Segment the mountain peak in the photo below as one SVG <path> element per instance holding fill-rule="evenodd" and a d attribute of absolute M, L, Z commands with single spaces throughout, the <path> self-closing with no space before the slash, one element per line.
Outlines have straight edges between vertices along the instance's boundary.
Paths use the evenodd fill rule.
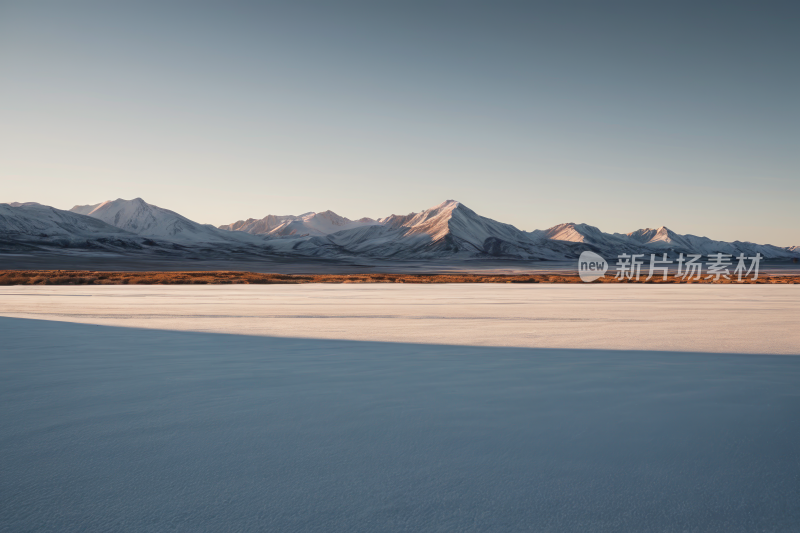
<path fill-rule="evenodd" d="M 677 234 L 665 226 L 661 226 L 657 229 L 649 228 L 640 229 L 625 235 L 630 238 L 639 243 L 648 243 L 661 242 L 670 243 L 680 238 Z"/>
<path fill-rule="evenodd" d="M 45 207 L 41 204 L 36 202 L 11 202 L 6 205 L 8 205 L 12 207 Z"/>
<path fill-rule="evenodd" d="M 283 237 L 322 236 L 348 229 L 352 229 L 357 227 L 378 224 L 373 219 L 364 218 L 354 221 L 341 216 L 330 210 L 320 212 L 307 212 L 297 216 L 293 215 L 278 216 L 270 215 L 258 220 L 250 219 L 226 225 L 219 226 L 219 229 L 241 231 L 256 235 L 269 235 L 275 237 Z"/>
<path fill-rule="evenodd" d="M 559 224 L 539 233 L 548 239 L 562 241 L 588 243 L 602 235 L 602 231 L 598 228 L 585 223 L 578 223 L 571 222 L 567 223 Z"/>
<path fill-rule="evenodd" d="M 449 199 L 434 207 L 428 210 L 449 209 L 455 209 L 462 204 L 458 201 Z"/>
<path fill-rule="evenodd" d="M 149 204 L 140 197 L 133 198 L 135 199 L 128 200 L 121 198 L 117 198 L 116 200 L 103 202 L 103 204 L 113 204 L 134 205 L 140 206 L 145 205 L 149 206 L 152 204 Z"/>
<path fill-rule="evenodd" d="M 206 226 L 195 222 L 175 212 L 148 203 L 138 196 L 131 200 L 119 198 L 115 200 L 109 200 L 93 206 L 75 206 L 71 211 L 79 214 L 83 214 L 129 232 L 148 237 L 161 238 L 184 242 L 211 242 L 224 240 L 228 237 L 215 228 Z"/>
<path fill-rule="evenodd" d="M 313 213 L 303 219 L 308 220 L 318 218 L 325 220 L 336 226 L 342 226 L 352 222 L 350 219 L 341 216 L 330 210 L 323 211 L 325 212 Z"/>
<path fill-rule="evenodd" d="M 73 206 L 69 211 L 79 214 L 84 215 L 88 215 L 95 209 L 105 202 L 96 204 L 78 205 Z"/>

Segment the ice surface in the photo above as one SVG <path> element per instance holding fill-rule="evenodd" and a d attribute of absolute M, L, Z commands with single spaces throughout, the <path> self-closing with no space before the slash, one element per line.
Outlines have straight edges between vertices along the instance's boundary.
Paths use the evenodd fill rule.
<path fill-rule="evenodd" d="M 440 285 L 365 284 L 310 284 L 306 285 L 175 286 L 16 286 L 0 288 L 0 316 L 6 316 L 149 328 L 276 336 L 468 345 L 629 350 L 651 350 L 783 354 L 800 354 L 800 285 L 731 286 L 695 285 L 578 285 L 462 284 Z"/>
<path fill-rule="evenodd" d="M 0 317 L 0 531 L 317 531 L 321 532 L 396 531 L 692 531 L 712 532 L 795 531 L 800 521 L 797 490 L 800 471 L 800 357 L 450 346 L 283 338 L 122 328 Z M 133 289 L 128 296 L 89 296 L 84 286 L 49 300 L 70 299 L 87 313 L 104 312 L 102 305 L 130 306 L 132 316 L 143 313 L 134 300 L 177 302 L 173 311 L 186 312 L 191 306 L 162 288 Z M 324 294 L 342 298 L 348 292 L 308 291 L 308 313 L 331 314 L 332 305 L 318 307 Z M 209 291 L 219 304 L 235 292 Z M 410 298 L 394 303 L 397 310 L 418 305 Z M 306 320 L 312 329 L 325 320 Z"/>

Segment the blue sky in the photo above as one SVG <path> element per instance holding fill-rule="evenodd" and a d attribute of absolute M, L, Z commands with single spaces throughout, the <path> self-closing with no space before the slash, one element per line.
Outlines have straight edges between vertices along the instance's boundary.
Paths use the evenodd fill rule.
<path fill-rule="evenodd" d="M 79 2 L 0 2 L 0 201 L 36 201 L 63 208 L 110 199 L 140 197 L 204 223 L 222 224 L 245 218 L 331 209 L 351 219 L 417 211 L 453 198 L 486 216 L 530 230 L 567 222 L 586 222 L 612 233 L 665 225 L 678 232 L 783 245 L 800 245 L 797 207 L 800 196 L 800 32 L 796 31 L 800 10 L 793 2 L 345 2 L 327 3 Z"/>

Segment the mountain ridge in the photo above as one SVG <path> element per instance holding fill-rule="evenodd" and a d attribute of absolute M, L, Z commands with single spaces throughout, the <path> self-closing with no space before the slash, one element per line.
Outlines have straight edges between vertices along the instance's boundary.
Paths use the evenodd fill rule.
<path fill-rule="evenodd" d="M 212 226 L 195 222 L 173 211 L 147 203 L 141 198 L 126 200 L 120 198 L 92 205 L 78 206 L 74 207 L 69 211 L 100 220 L 116 227 L 138 235 L 154 238 L 158 238 L 188 244 L 206 242 L 226 242 L 232 239 L 256 242 L 247 238 L 243 239 L 241 234 L 232 236 Z"/>
<path fill-rule="evenodd" d="M 544 260 L 564 260 L 577 258 L 583 251 L 590 250 L 610 258 L 622 253 L 667 254 L 672 257 L 681 253 L 706 254 L 719 253 L 760 255 L 773 259 L 800 257 L 800 246 L 784 248 L 739 241 L 727 242 L 691 235 L 680 235 L 665 227 L 640 229 L 626 234 L 602 232 L 599 228 L 583 223 L 565 223 L 543 230 L 523 231 L 513 226 L 482 216 L 454 199 L 418 212 L 375 219 L 367 218 L 352 220 L 330 211 L 304 213 L 300 215 L 268 215 L 260 219 L 246 219 L 218 227 L 195 222 L 173 211 L 149 204 L 139 197 L 132 200 L 118 199 L 92 204 L 74 206 L 69 212 L 31 202 L 0 205 L 0 236 L 6 249 L 45 244 L 55 247 L 107 248 L 114 239 L 123 248 L 153 249 L 165 254 L 191 252 L 201 259 L 206 254 L 270 255 L 297 258 L 308 257 L 336 260 L 348 260 L 360 257 L 391 260 L 473 259 Z"/>
<path fill-rule="evenodd" d="M 218 226 L 218 229 L 230 231 L 241 231 L 255 235 L 267 235 L 280 237 L 291 236 L 320 236 L 325 235 L 346 229 L 350 229 L 364 225 L 377 224 L 375 220 L 365 217 L 354 221 L 328 210 L 323 212 L 309 212 L 299 215 L 268 215 L 261 219 L 253 219 L 241 220 L 231 224 Z"/>

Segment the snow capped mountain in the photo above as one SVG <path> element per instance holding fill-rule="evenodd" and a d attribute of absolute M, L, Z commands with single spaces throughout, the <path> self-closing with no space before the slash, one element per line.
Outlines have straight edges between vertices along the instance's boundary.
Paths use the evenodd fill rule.
<path fill-rule="evenodd" d="M 531 237 L 546 239 L 554 241 L 561 241 L 586 244 L 600 247 L 602 248 L 612 246 L 624 246 L 627 240 L 616 235 L 610 235 L 603 232 L 596 227 L 586 224 L 565 223 L 557 225 L 546 230 L 535 230 L 529 233 Z"/>
<path fill-rule="evenodd" d="M 656 229 L 647 228 L 637 230 L 625 235 L 632 240 L 644 244 L 650 244 L 659 242 L 668 244 L 679 243 L 683 244 L 683 241 L 679 235 L 663 226 Z"/>
<path fill-rule="evenodd" d="M 338 215 L 331 210 L 319 213 L 309 212 L 298 216 L 288 215 L 280 216 L 268 215 L 262 219 L 249 219 L 231 224 L 219 226 L 219 229 L 231 231 L 243 231 L 251 234 L 260 235 L 264 234 L 276 237 L 299 236 L 321 236 L 348 229 L 377 224 L 377 222 L 369 218 L 364 218 L 354 221 Z"/>
<path fill-rule="evenodd" d="M 203 235 L 205 228 L 174 212 L 151 205 L 140 198 L 130 200 L 119 199 L 112 201 L 108 201 L 93 205 L 76 206 L 71 209 L 72 212 L 83 214 L 93 218 L 101 220 L 116 227 L 132 233 L 154 237 L 180 238 L 185 233 Z"/>
<path fill-rule="evenodd" d="M 46 249 L 56 248 L 61 249 L 69 248 L 102 249 L 113 251 L 137 249 L 156 244 L 131 233 L 117 228 L 99 220 L 32 202 L 26 203 L 0 204 L 0 248 L 6 251 Z"/>
<path fill-rule="evenodd" d="M 35 202 L 22 202 L 24 203 L 16 202 L 12 202 L 7 204 L 8 205 L 12 207 L 25 207 L 38 206 L 42 206 L 42 204 Z"/>
<path fill-rule="evenodd" d="M 758 245 L 753 243 L 737 241 L 730 243 L 692 235 L 680 235 L 663 226 L 656 229 L 641 229 L 626 235 L 630 241 L 641 245 L 654 252 L 666 253 L 673 255 L 680 253 L 691 253 L 705 255 L 716 253 L 720 253 L 736 255 L 743 253 L 747 255 L 758 253 L 767 258 L 775 258 L 790 257 L 792 253 L 789 249 L 768 245 Z"/>
<path fill-rule="evenodd" d="M 17 203 L 9 204 L 0 204 L 0 232 L 5 237 L 23 236 L 46 237 L 59 237 L 72 239 L 89 238 L 93 237 L 124 236 L 133 237 L 131 233 L 112 226 L 104 222 L 32 202 L 22 204 Z"/>
<path fill-rule="evenodd" d="M 395 228 L 402 226 L 407 223 L 418 214 L 412 212 L 405 216 L 401 215 L 395 215 L 393 214 L 387 217 L 377 219 L 377 222 L 380 224 L 388 227 Z"/>
<path fill-rule="evenodd" d="M 70 209 L 70 211 L 79 214 L 88 216 L 91 212 L 102 204 L 102 202 L 100 203 L 91 205 L 87 205 L 79 206 L 77 205 Z"/>
<path fill-rule="evenodd" d="M 113 226 L 138 235 L 184 243 L 223 242 L 237 241 L 257 243 L 261 242 L 239 232 L 224 232 L 210 225 L 199 224 L 172 211 L 149 204 L 140 198 L 130 200 L 119 199 L 98 204 L 72 207 L 71 211 L 101 220 Z"/>
<path fill-rule="evenodd" d="M 241 231 L 252 234 L 267 234 L 287 221 L 297 220 L 299 217 L 291 215 L 283 216 L 268 215 L 262 219 L 256 219 L 250 218 L 246 220 L 241 220 L 232 224 L 219 226 L 219 229 L 230 231 Z"/>
<path fill-rule="evenodd" d="M 510 225 L 497 222 L 481 216 L 457 201 L 449 200 L 439 205 L 421 212 L 402 216 L 393 215 L 379 220 L 369 227 L 335 233 L 328 236 L 331 241 L 351 253 L 373 257 L 390 257 L 400 259 L 420 259 L 450 256 L 471 257 L 501 257 L 523 259 L 552 259 L 563 258 L 562 254 L 548 247 L 537 246 L 525 233 Z"/>
<path fill-rule="evenodd" d="M 727 243 L 690 235 L 679 235 L 665 227 L 641 229 L 627 234 L 610 234 L 588 224 L 561 224 L 548 229 L 529 232 L 481 216 L 457 201 L 449 200 L 418 213 L 352 221 L 330 211 L 292 216 L 268 216 L 262 219 L 251 219 L 220 227 L 224 230 L 241 231 L 274 238 L 267 242 L 275 252 L 306 254 L 321 256 L 362 256 L 374 258 L 419 259 L 451 257 L 472 258 L 497 258 L 539 260 L 560 260 L 577 258 L 583 250 L 591 250 L 612 258 L 621 253 L 667 253 L 674 256 L 680 253 L 745 253 L 751 255 L 757 252 L 768 258 L 792 257 L 799 252 L 773 246 L 739 242 Z"/>
<path fill-rule="evenodd" d="M 589 242 L 598 235 L 602 235 L 601 231 L 595 227 L 584 224 L 567 223 L 560 224 L 546 230 L 534 230 L 531 234 L 540 237 L 548 239 L 572 242 Z"/>
<path fill-rule="evenodd" d="M 295 220 L 290 221 L 286 221 L 268 233 L 272 236 L 300 236 L 304 235 L 319 236 L 328 235 L 339 231 L 377 224 L 374 220 L 366 218 L 355 221 L 342 217 L 331 211 L 327 211 L 319 213 L 310 213 L 302 215 Z"/>
<path fill-rule="evenodd" d="M 759 253 L 767 259 L 800 258 L 800 247 L 783 248 L 737 241 L 729 243 L 691 235 L 680 235 L 665 227 L 640 229 L 626 234 L 608 234 L 591 225 L 570 223 L 530 232 L 481 216 L 459 202 L 451 200 L 417 213 L 390 216 L 376 220 L 365 218 L 354 221 L 328 211 L 242 220 L 219 228 L 194 222 L 175 212 L 155 206 L 139 198 L 132 200 L 117 200 L 75 207 L 68 212 L 30 202 L 0 205 L 0 248 L 5 251 L 37 246 L 77 248 L 136 249 L 163 254 L 182 254 L 193 259 L 256 256 L 261 257 L 312 258 L 348 261 L 358 257 L 393 260 L 459 259 L 566 260 L 577 258 L 584 250 L 592 250 L 609 259 L 623 253 L 665 253 L 674 258 L 678 253 L 707 255 L 719 252 L 734 255 Z"/>
<path fill-rule="evenodd" d="M 449 200 L 442 204 L 421 213 L 407 224 L 411 234 L 425 233 L 431 235 L 434 240 L 451 239 L 448 244 L 455 247 L 460 251 L 474 252 L 491 255 L 517 255 L 523 257 L 541 257 L 526 234 L 513 226 L 495 221 L 479 215 L 459 202 Z"/>
<path fill-rule="evenodd" d="M 646 246 L 653 249 L 662 250 L 668 252 L 672 250 L 703 250 L 705 253 L 717 251 L 715 249 L 726 243 L 719 241 L 714 241 L 705 237 L 699 237 L 692 235 L 680 235 L 663 226 L 656 229 L 647 228 L 637 230 L 627 234 L 614 234 L 615 237 L 619 237 L 623 239 L 627 238 L 630 242 Z"/>
<path fill-rule="evenodd" d="M 730 243 L 692 235 L 681 235 L 663 226 L 655 229 L 649 228 L 640 229 L 626 234 L 615 233 L 611 234 L 603 232 L 596 227 L 585 224 L 566 223 L 544 230 L 536 230 L 528 234 L 533 238 L 544 239 L 549 242 L 559 241 L 582 244 L 608 258 L 624 253 L 659 254 L 667 253 L 671 258 L 681 253 L 706 255 L 716 253 L 737 255 L 741 253 L 752 255 L 758 252 L 765 258 L 790 258 L 793 253 L 790 249 L 777 247 L 770 245 L 760 245 L 737 241 Z"/>

